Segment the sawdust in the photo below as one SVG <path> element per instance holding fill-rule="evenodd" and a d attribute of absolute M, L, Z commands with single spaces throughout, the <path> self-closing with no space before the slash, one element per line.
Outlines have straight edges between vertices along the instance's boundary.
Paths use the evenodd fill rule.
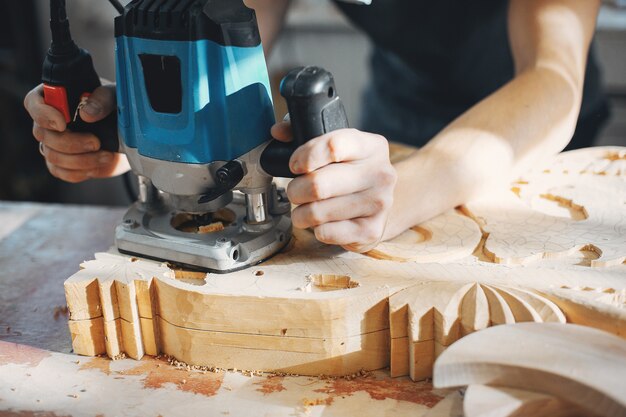
<path fill-rule="evenodd" d="M 358 392 L 365 392 L 374 400 L 383 400 L 390 399 L 418 404 L 431 408 L 444 398 L 432 393 L 432 383 L 416 382 L 406 379 L 382 379 L 367 377 L 359 377 L 350 381 L 342 378 L 332 380 L 327 383 L 326 387 L 315 390 L 315 392 L 323 393 L 328 395 L 325 404 L 330 405 L 337 398 L 351 396 Z"/>
<path fill-rule="evenodd" d="M 197 233 L 200 234 L 206 234 L 213 233 L 221 231 L 222 231 L 226 228 L 222 222 L 216 222 L 207 225 L 199 226 L 198 229 Z"/>
<path fill-rule="evenodd" d="M 225 369 L 214 367 L 208 366 L 190 365 L 184 362 L 180 361 L 173 357 L 165 355 L 166 356 L 157 356 L 156 359 L 165 361 L 171 366 L 178 370 L 193 371 L 216 373 L 222 373 L 226 371 Z"/>
<path fill-rule="evenodd" d="M 206 272 L 198 271 L 194 271 L 187 269 L 180 268 L 174 264 L 168 263 L 167 266 L 169 268 L 173 271 L 175 275 L 175 279 L 180 280 L 196 280 L 204 282 L 207 274 Z"/>
<path fill-rule="evenodd" d="M 328 397 L 327 398 L 317 399 L 310 399 L 306 398 L 302 399 L 302 403 L 304 407 L 310 407 L 314 406 L 323 405 L 329 406 L 333 403 L 334 399 L 335 398 Z"/>
<path fill-rule="evenodd" d="M 277 377 L 267 377 L 260 381 L 253 383 L 260 387 L 255 390 L 262 393 L 265 395 L 269 395 L 274 393 L 281 392 L 287 390 L 283 383 L 284 377 L 275 376 Z"/>
<path fill-rule="evenodd" d="M 137 361 L 138 365 L 130 369 L 115 371 L 111 370 L 112 360 L 105 358 L 94 358 L 82 365 L 78 370 L 82 371 L 95 369 L 115 379 L 122 379 L 128 376 L 140 376 L 144 388 L 151 389 L 159 389 L 164 388 L 169 384 L 174 384 L 178 390 L 203 395 L 208 397 L 216 395 L 223 383 L 223 374 L 217 371 L 207 372 L 209 368 L 189 366 L 181 363 L 172 358 L 167 357 L 147 358 Z"/>
<path fill-rule="evenodd" d="M 13 364 L 26 365 L 30 367 L 35 367 L 43 360 L 51 355 L 51 353 L 43 350 L 28 346 L 14 343 L 0 342 L 0 365 Z"/>
<path fill-rule="evenodd" d="M 107 358 L 96 357 L 84 363 L 80 366 L 79 371 L 90 370 L 97 370 L 108 376 L 111 372 L 110 366 L 112 361 Z"/>
<path fill-rule="evenodd" d="M 607 152 L 607 153 L 604 158 L 610 161 L 625 160 L 626 160 L 626 153 L 612 152 Z"/>
<path fill-rule="evenodd" d="M 211 397 L 216 395 L 221 387 L 223 382 L 223 374 L 219 373 L 209 373 L 193 370 L 189 371 L 178 368 L 174 366 L 168 367 L 157 366 L 161 363 L 167 360 L 163 359 L 156 360 L 152 359 L 141 361 L 140 365 L 132 369 L 116 372 L 117 374 L 127 376 L 145 376 L 142 380 L 144 388 L 153 389 L 158 389 L 163 388 L 168 384 L 175 384 L 178 390 Z"/>

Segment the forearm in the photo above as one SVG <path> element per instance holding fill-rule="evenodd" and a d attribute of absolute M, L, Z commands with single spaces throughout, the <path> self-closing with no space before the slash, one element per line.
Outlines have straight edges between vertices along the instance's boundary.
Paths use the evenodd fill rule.
<path fill-rule="evenodd" d="M 255 10 L 261 36 L 263 43 L 265 54 L 269 55 L 282 29 L 285 17 L 290 4 L 290 0 L 247 0 L 246 4 Z"/>
<path fill-rule="evenodd" d="M 392 238 L 403 231 L 444 211 L 504 188 L 531 164 L 560 152 L 572 138 L 580 109 L 587 56 L 594 30 L 600 0 L 511 0 L 508 15 L 509 37 L 517 75 L 511 81 L 462 115 L 411 157 L 397 164 L 398 184 L 395 191 L 393 208 L 386 229 L 385 238 Z"/>
<path fill-rule="evenodd" d="M 399 177 L 394 198 L 394 207 L 387 227 L 386 238 L 390 238 L 415 225 L 456 206 L 484 196 L 505 187 L 531 163 L 558 153 L 566 146 L 574 131 L 582 97 L 582 82 L 549 68 L 538 66 L 520 74 L 499 90 L 463 114 L 414 155 L 395 165 Z"/>

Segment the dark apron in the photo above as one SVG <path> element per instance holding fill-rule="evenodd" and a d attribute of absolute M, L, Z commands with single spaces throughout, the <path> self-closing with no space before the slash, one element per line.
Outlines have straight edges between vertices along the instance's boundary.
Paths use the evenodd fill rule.
<path fill-rule="evenodd" d="M 374 45 L 371 61 L 371 81 L 364 95 L 362 119 L 359 128 L 383 135 L 389 140 L 421 147 L 458 116 L 512 79 L 514 75 L 514 67 L 507 31 L 508 2 L 504 0 L 440 0 L 436 1 L 418 0 L 374 0 L 370 7 L 336 2 L 340 9 L 369 36 Z M 567 149 L 592 146 L 596 135 L 609 115 L 607 101 L 601 86 L 601 77 L 592 49 L 588 62 L 582 108 L 576 132 Z"/>

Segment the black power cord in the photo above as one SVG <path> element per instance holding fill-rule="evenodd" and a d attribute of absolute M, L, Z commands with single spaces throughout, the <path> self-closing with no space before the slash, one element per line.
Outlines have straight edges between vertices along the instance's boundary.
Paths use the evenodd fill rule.
<path fill-rule="evenodd" d="M 75 119 L 71 120 L 72 115 L 76 114 L 78 103 L 90 92 L 100 86 L 100 80 L 95 70 L 90 56 L 88 52 L 79 48 L 72 39 L 70 32 L 70 27 L 66 12 L 66 0 L 50 0 L 50 22 L 52 37 L 52 43 L 46 58 L 43 71 L 44 91 L 46 102 L 64 113 L 69 129 L 77 131 L 88 131 L 99 137 L 102 142 L 102 149 L 110 151 L 118 151 L 119 146 L 116 121 L 113 114 L 103 121 L 90 124 Z M 125 173 L 122 179 L 126 194 L 131 202 L 135 202 L 137 194 L 132 185 L 132 173 Z M 116 0 L 108 0 L 121 14 L 125 8 Z"/>
<path fill-rule="evenodd" d="M 118 11 L 118 13 L 122 14 L 124 10 L 124 6 L 117 0 L 109 0 L 109 1 L 114 8 Z"/>

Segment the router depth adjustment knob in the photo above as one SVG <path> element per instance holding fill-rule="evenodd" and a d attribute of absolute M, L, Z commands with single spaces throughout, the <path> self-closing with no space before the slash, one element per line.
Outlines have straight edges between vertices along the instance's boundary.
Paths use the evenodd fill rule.
<path fill-rule="evenodd" d="M 219 184 L 223 186 L 229 186 L 229 190 L 233 188 L 244 178 L 244 171 L 243 167 L 241 163 L 237 161 L 230 161 L 222 167 L 217 170 L 216 174 L 216 178 Z"/>
<path fill-rule="evenodd" d="M 242 180 L 245 174 L 244 169 L 241 163 L 237 161 L 230 161 L 216 171 L 215 176 L 216 182 L 216 186 L 210 190 L 198 200 L 199 205 L 210 202 L 216 199 L 235 188 Z"/>

